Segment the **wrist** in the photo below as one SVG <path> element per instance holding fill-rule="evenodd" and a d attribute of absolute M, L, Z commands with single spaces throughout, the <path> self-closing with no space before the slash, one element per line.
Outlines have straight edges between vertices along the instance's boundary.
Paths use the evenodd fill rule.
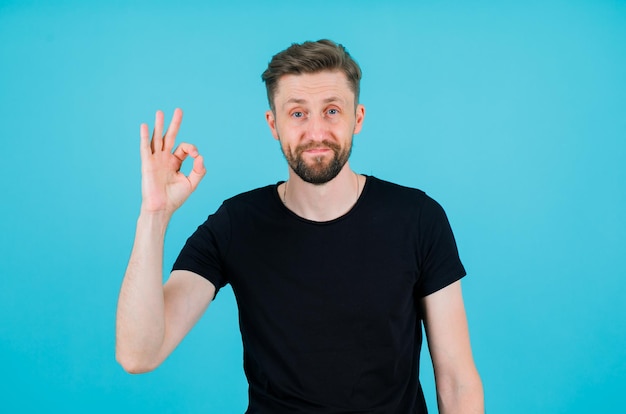
<path fill-rule="evenodd" d="M 145 226 L 156 229 L 162 229 L 164 233 L 167 226 L 173 214 L 174 213 L 164 210 L 159 210 L 155 211 L 149 210 L 142 208 L 139 215 L 138 222 L 138 226 Z"/>

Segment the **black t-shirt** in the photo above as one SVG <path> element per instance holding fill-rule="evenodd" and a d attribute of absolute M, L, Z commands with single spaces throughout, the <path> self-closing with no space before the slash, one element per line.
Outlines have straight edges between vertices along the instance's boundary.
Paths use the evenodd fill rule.
<path fill-rule="evenodd" d="M 450 226 L 442 207 L 421 191 L 369 177 L 357 203 L 347 214 L 329 222 L 313 222 L 297 216 L 282 204 L 274 184 L 230 198 L 189 238 L 174 265 L 174 269 L 189 270 L 206 278 L 219 289 L 230 282 L 237 301 L 244 352 L 244 368 L 249 384 L 249 413 L 423 413 L 426 409 L 419 381 L 419 356 L 422 340 L 420 299 L 456 281 L 465 275 Z"/>

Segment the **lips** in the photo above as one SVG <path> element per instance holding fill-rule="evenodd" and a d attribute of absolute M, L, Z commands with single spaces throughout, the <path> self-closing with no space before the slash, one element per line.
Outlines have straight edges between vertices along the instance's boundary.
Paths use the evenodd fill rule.
<path fill-rule="evenodd" d="M 302 154 L 302 153 L 315 154 L 323 154 L 330 151 L 333 152 L 339 152 L 341 148 L 340 146 L 333 142 L 327 141 L 320 142 L 311 142 L 302 145 L 297 148 L 296 152 Z"/>
<path fill-rule="evenodd" d="M 329 151 L 333 151 L 329 148 L 325 147 L 320 147 L 322 148 L 314 148 L 306 150 L 304 152 L 313 154 L 317 154 L 324 153 Z"/>

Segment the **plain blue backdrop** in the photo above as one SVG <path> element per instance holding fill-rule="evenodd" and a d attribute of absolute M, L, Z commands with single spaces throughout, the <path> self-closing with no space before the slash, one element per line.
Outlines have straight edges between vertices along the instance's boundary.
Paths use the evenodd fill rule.
<path fill-rule="evenodd" d="M 155 372 L 139 376 L 127 375 L 114 360 L 114 325 L 117 296 L 133 240 L 140 199 L 139 123 L 153 123 L 155 109 L 164 109 L 168 121 L 175 106 L 186 111 L 179 139 L 196 143 L 207 160 L 208 176 L 171 222 L 166 241 L 165 268 L 169 267 L 187 237 L 224 199 L 239 192 L 286 178 L 286 165 L 263 120 L 267 104 L 260 76 L 271 56 L 294 42 L 330 38 L 345 44 L 364 69 L 361 100 L 368 110 L 363 130 L 356 138 L 351 164 L 357 171 L 425 190 L 447 209 L 468 274 L 464 289 L 476 362 L 485 384 L 487 412 L 508 414 L 615 412 L 626 405 L 626 281 L 626 2 L 620 0 L 495 2 L 483 1 L 198 2 L 62 1 L 1 1 L 0 6 L 0 122 L 3 153 L 0 165 L 0 393 L 3 412 L 63 412 L 242 413 L 248 401 L 235 303 L 230 289 L 223 290 L 204 317 L 169 359 Z M 430 410 L 436 413 L 436 398 L 427 350 L 422 351 L 422 377 Z"/>

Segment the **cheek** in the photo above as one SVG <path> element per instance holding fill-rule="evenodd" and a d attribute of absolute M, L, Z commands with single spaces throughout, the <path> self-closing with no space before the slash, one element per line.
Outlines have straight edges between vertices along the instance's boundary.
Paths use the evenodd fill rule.
<path fill-rule="evenodd" d="M 291 143 L 291 145 L 296 146 L 301 141 L 305 138 L 307 132 L 306 128 L 293 122 L 288 122 L 280 124 L 280 128 L 276 128 L 276 134 L 281 143 Z"/>
<path fill-rule="evenodd" d="M 286 141 L 279 138 L 279 140 L 282 152 L 286 155 L 291 156 L 293 151 L 291 145 Z"/>

